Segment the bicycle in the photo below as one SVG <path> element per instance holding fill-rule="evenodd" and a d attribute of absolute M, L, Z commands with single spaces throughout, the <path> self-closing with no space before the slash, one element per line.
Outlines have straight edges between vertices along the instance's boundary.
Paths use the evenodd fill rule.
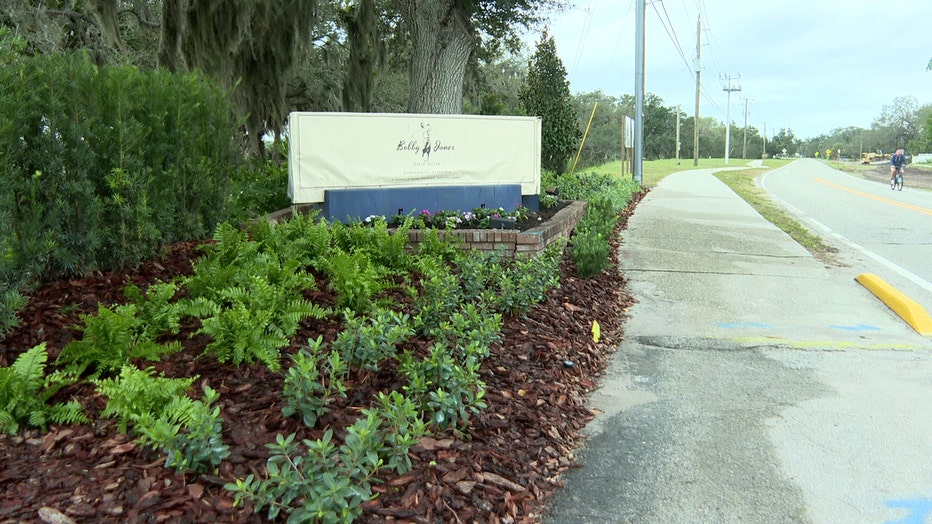
<path fill-rule="evenodd" d="M 902 191 L 903 187 L 903 179 L 902 168 L 898 168 L 900 169 L 896 169 L 895 175 L 891 182 L 891 190 L 899 189 L 898 190 Z"/>

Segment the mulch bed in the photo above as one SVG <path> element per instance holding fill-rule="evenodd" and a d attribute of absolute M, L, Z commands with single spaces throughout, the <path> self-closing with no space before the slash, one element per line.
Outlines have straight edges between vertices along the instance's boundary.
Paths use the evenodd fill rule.
<path fill-rule="evenodd" d="M 378 498 L 366 504 L 362 522 L 447 522 L 522 523 L 539 522 L 549 496 L 560 486 L 562 473 L 575 466 L 573 453 L 583 442 L 581 430 L 595 414 L 585 405 L 623 335 L 622 324 L 632 300 L 625 291 L 625 280 L 617 268 L 617 234 L 611 268 L 591 279 L 577 279 L 571 259 L 565 255 L 561 270 L 561 285 L 527 315 L 505 318 L 501 341 L 481 368 L 488 408 L 473 418 L 465 434 L 450 432 L 423 439 L 410 453 L 414 468 L 409 474 L 383 476 L 375 488 Z M 205 383 L 220 392 L 225 442 L 231 447 L 231 456 L 212 474 L 180 474 L 165 468 L 161 454 L 135 444 L 129 436 L 119 433 L 113 420 L 98 417 L 106 402 L 86 384 L 62 391 L 60 397 L 80 400 L 93 420 L 89 425 L 53 427 L 46 433 L 30 431 L 0 437 L 0 524 L 42 522 L 147 523 L 266 522 L 265 513 L 253 513 L 252 508 L 233 507 L 233 497 L 221 486 L 251 473 L 262 475 L 268 454 L 264 445 L 278 434 L 297 434 L 298 439 L 318 439 L 329 426 L 338 433 L 353 422 L 374 392 L 398 379 L 383 371 L 365 383 L 354 384 L 346 400 L 334 405 L 312 430 L 281 414 L 283 374 L 270 372 L 263 366 L 232 367 L 200 355 L 205 341 L 197 338 L 185 341 L 185 350 L 154 366 L 169 376 L 199 376 L 195 388 Z M 122 302 L 122 289 L 128 281 L 140 286 L 190 273 L 199 243 L 181 243 L 170 246 L 164 255 L 132 269 L 49 283 L 31 295 L 21 327 L 0 341 L 0 365 L 9 366 L 21 352 L 45 341 L 52 361 L 67 342 L 79 336 L 80 313 L 95 313 L 98 305 Z M 342 327 L 339 320 L 307 321 L 294 340 L 302 341 L 322 335 L 331 342 Z M 310 298 L 325 307 L 335 300 L 323 284 Z M 591 331 L 593 319 L 601 325 L 601 341 L 594 343 Z M 626 213 L 630 214 L 642 195 L 637 195 Z"/>

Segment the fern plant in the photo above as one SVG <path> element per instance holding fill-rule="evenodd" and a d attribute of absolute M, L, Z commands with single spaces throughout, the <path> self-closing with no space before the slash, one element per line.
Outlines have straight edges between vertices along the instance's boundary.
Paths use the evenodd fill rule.
<path fill-rule="evenodd" d="M 124 365 L 120 371 L 119 375 L 113 378 L 90 380 L 96 385 L 98 392 L 108 398 L 107 405 L 100 415 L 117 419 L 120 431 L 126 433 L 131 422 L 137 417 L 149 415 L 156 416 L 177 397 L 184 396 L 197 377 L 181 378 L 167 378 L 163 376 L 154 376 L 155 371 L 151 368 L 139 369 L 130 365 Z"/>
<path fill-rule="evenodd" d="M 333 249 L 323 263 L 323 269 L 331 286 L 338 295 L 338 304 L 357 313 L 368 313 L 373 306 L 374 299 L 386 286 L 384 277 L 385 273 L 377 264 L 373 263 L 369 255 L 364 251 L 347 252 L 340 249 Z"/>
<path fill-rule="evenodd" d="M 244 276 L 244 268 L 255 268 L 255 260 L 259 253 L 259 244 L 249 241 L 247 233 L 238 229 L 227 223 L 223 223 L 216 228 L 213 237 L 214 243 L 206 244 L 202 247 L 205 255 L 199 258 L 195 264 L 193 274 L 182 281 L 182 285 L 188 292 L 191 297 L 211 297 L 216 291 L 239 284 Z"/>
<path fill-rule="evenodd" d="M 222 421 L 220 417 L 220 407 L 210 407 L 219 398 L 219 394 L 208 386 L 204 385 L 204 396 L 202 400 L 193 400 L 186 394 L 197 377 L 185 378 L 167 378 L 163 376 L 155 376 L 152 368 L 142 369 L 124 365 L 118 377 L 94 381 L 99 392 L 109 399 L 101 416 L 117 418 L 120 432 L 132 432 L 143 445 L 162 450 L 166 456 L 165 466 L 181 471 L 191 470 L 204 472 L 210 466 L 218 466 L 229 454 L 228 446 L 223 443 L 221 437 Z"/>
<path fill-rule="evenodd" d="M 212 299 L 194 299 L 181 305 L 183 311 L 202 318 L 202 324 L 198 332 L 210 335 L 212 339 L 204 351 L 212 354 L 221 362 L 228 362 L 235 365 L 250 364 L 259 360 L 275 372 L 281 369 L 280 356 L 281 350 L 290 344 L 290 338 L 296 333 L 301 321 L 307 318 L 324 318 L 329 311 L 298 296 L 293 291 L 290 297 L 286 289 L 255 275 L 249 278 L 246 286 L 235 286 L 218 290 Z"/>
<path fill-rule="evenodd" d="M 261 362 L 276 372 L 281 369 L 280 351 L 290 344 L 290 338 L 296 333 L 301 321 L 307 318 L 325 318 L 329 311 L 303 298 L 303 292 L 316 286 L 313 277 L 301 269 L 298 261 L 292 258 L 283 259 L 266 249 L 275 245 L 273 233 L 265 231 L 267 245 L 249 240 L 244 232 L 225 225 L 218 228 L 215 234 L 216 243 L 207 250 L 208 254 L 196 263 L 193 275 L 181 283 L 190 295 L 178 303 L 179 313 L 202 319 L 198 332 L 209 335 L 213 338 L 204 351 L 214 355 L 221 362 L 228 362 L 238 365 Z"/>
<path fill-rule="evenodd" d="M 182 315 L 179 306 L 172 300 L 179 290 L 179 286 L 173 282 L 159 282 L 149 285 L 144 294 L 135 284 L 130 284 L 124 288 L 124 294 L 136 307 L 138 317 L 142 326 L 142 334 L 146 337 L 154 339 L 165 333 L 178 334 L 180 327 L 180 319 Z"/>
<path fill-rule="evenodd" d="M 88 421 L 80 404 L 76 401 L 48 405 L 48 400 L 63 387 L 74 382 L 61 374 L 44 375 L 48 356 L 45 343 L 41 343 L 20 355 L 10 367 L 0 368 L 0 431 L 12 434 L 17 433 L 23 424 L 45 430 L 49 422 L 61 424 L 83 423 Z"/>
<path fill-rule="evenodd" d="M 159 361 L 163 355 L 181 351 L 181 344 L 177 341 L 161 344 L 155 342 L 152 334 L 147 332 L 145 322 L 137 316 L 137 308 L 133 303 L 109 308 L 101 304 L 96 315 L 81 315 L 84 325 L 82 338 L 68 343 L 62 350 L 56 362 L 65 366 L 66 372 L 80 377 L 89 367 L 94 369 L 92 376 L 96 377 L 119 369 L 132 359 L 140 358 L 152 361 Z"/>
<path fill-rule="evenodd" d="M 316 209 L 303 214 L 293 212 L 293 217 L 287 220 L 276 223 L 265 221 L 260 222 L 250 229 L 252 239 L 260 245 L 260 251 L 274 253 L 283 261 L 293 260 L 298 263 L 299 267 L 311 267 L 318 269 L 319 261 L 329 252 L 332 236 L 328 222 L 319 219 L 320 212 Z"/>
<path fill-rule="evenodd" d="M 277 371 L 282 367 L 279 361 L 281 349 L 289 345 L 289 340 L 280 334 L 269 331 L 274 311 L 267 309 L 251 309 L 241 302 L 234 302 L 231 306 L 221 309 L 216 315 L 203 319 L 202 326 L 197 332 L 210 335 L 212 339 L 205 348 L 205 353 L 212 353 L 219 362 L 236 365 L 251 364 L 258 361 L 264 363 L 270 370 Z"/>

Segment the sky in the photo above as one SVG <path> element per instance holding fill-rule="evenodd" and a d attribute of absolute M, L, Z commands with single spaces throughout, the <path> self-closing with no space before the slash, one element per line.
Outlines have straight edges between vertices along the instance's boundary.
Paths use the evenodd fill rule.
<path fill-rule="evenodd" d="M 747 124 L 771 136 L 786 128 L 799 139 L 811 138 L 850 126 L 866 128 L 900 97 L 913 96 L 920 106 L 932 103 L 932 71 L 925 70 L 932 55 L 932 0 L 890 0 L 885 2 L 841 0 L 646 0 L 645 23 L 645 91 L 662 97 L 664 107 L 678 106 L 687 116 L 695 115 L 697 20 L 702 24 L 700 61 L 701 78 L 700 115 L 743 128 L 747 109 Z M 635 93 L 635 0 L 575 0 L 575 6 L 563 12 L 550 15 L 549 29 L 567 72 L 572 93 L 601 91 L 610 96 Z M 739 91 L 724 91 L 728 79 Z"/>

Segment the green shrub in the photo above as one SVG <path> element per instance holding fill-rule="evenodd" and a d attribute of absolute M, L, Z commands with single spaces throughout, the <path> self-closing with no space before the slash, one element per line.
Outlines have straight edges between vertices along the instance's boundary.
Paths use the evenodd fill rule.
<path fill-rule="evenodd" d="M 577 274 L 582 278 L 589 278 L 599 273 L 609 265 L 610 245 L 605 237 L 600 233 L 592 229 L 577 230 L 572 239 L 571 256 L 576 266 Z"/>
<path fill-rule="evenodd" d="M 431 256 L 419 257 L 415 264 L 419 275 L 420 288 L 414 304 L 416 312 L 413 317 L 413 324 L 416 331 L 422 334 L 427 334 L 438 327 L 441 321 L 448 318 L 459 306 L 463 302 L 462 291 L 459 279 L 452 269 L 439 258 Z M 461 251 L 458 256 L 463 256 Z"/>
<path fill-rule="evenodd" d="M 84 52 L 28 56 L 6 53 L 0 63 L 0 191 L 1 245 L 11 256 L 2 271 L 28 273 L 32 280 L 82 274 L 94 269 L 112 269 L 130 265 L 154 255 L 163 243 L 204 237 L 227 215 L 231 175 L 238 167 L 238 147 L 234 139 L 236 126 L 226 94 L 197 74 L 174 74 L 164 70 L 142 71 L 130 66 L 96 66 Z"/>
<path fill-rule="evenodd" d="M 570 253 L 576 267 L 578 275 L 583 278 L 589 278 L 599 273 L 609 265 L 609 258 L 611 254 L 611 247 L 609 240 L 614 233 L 614 229 L 619 219 L 618 211 L 610 198 L 601 196 L 593 199 L 590 203 L 586 213 L 577 225 L 572 237 L 572 245 Z"/>
<path fill-rule="evenodd" d="M 322 350 L 322 336 L 314 340 L 310 340 L 308 346 L 292 356 L 293 365 L 289 367 L 284 380 L 283 397 L 285 404 L 281 412 L 287 417 L 300 415 L 305 426 L 313 428 L 318 418 L 325 413 L 330 402 L 339 396 L 346 398 L 346 389 L 343 382 L 348 368 L 337 351 L 332 351 L 326 356 Z"/>
<path fill-rule="evenodd" d="M 286 160 L 281 162 L 264 158 L 252 159 L 245 165 L 234 171 L 232 176 L 229 207 L 234 214 L 233 219 L 242 222 L 261 217 L 273 212 L 291 207 L 292 203 L 287 193 L 288 185 L 288 165 Z M 282 141 L 284 155 L 287 156 L 287 142 Z"/>
<path fill-rule="evenodd" d="M 560 200 L 583 200 L 591 202 L 598 198 L 608 199 L 616 212 L 622 209 L 630 202 L 632 196 L 641 190 L 640 185 L 630 179 L 622 179 L 609 175 L 602 175 L 594 173 L 578 173 L 573 176 L 556 176 L 551 172 L 543 171 L 542 176 L 542 187 L 557 187 Z"/>
<path fill-rule="evenodd" d="M 395 357 L 397 345 L 405 342 L 415 334 L 408 315 L 385 309 L 377 309 L 367 317 L 358 317 L 348 310 L 344 314 L 344 328 L 333 342 L 333 349 L 339 353 L 342 359 L 355 369 L 367 371 L 377 371 L 384 360 Z"/>
<path fill-rule="evenodd" d="M 467 425 L 470 414 L 486 407 L 484 400 L 485 384 L 479 378 L 478 372 L 481 361 L 476 358 L 457 359 L 453 349 L 440 342 L 431 346 L 429 357 L 422 359 L 416 358 L 412 353 L 406 352 L 399 358 L 399 369 L 408 381 L 404 387 L 405 394 L 417 407 L 423 418 L 439 430 Z"/>
<path fill-rule="evenodd" d="M 512 314 L 516 314 L 528 311 L 536 304 L 545 299 L 547 291 L 558 286 L 560 274 L 559 269 L 564 242 L 555 242 L 546 248 L 544 252 L 534 257 L 519 257 L 503 267 L 501 274 L 494 284 L 493 291 L 489 296 L 493 306 L 496 310 Z"/>

